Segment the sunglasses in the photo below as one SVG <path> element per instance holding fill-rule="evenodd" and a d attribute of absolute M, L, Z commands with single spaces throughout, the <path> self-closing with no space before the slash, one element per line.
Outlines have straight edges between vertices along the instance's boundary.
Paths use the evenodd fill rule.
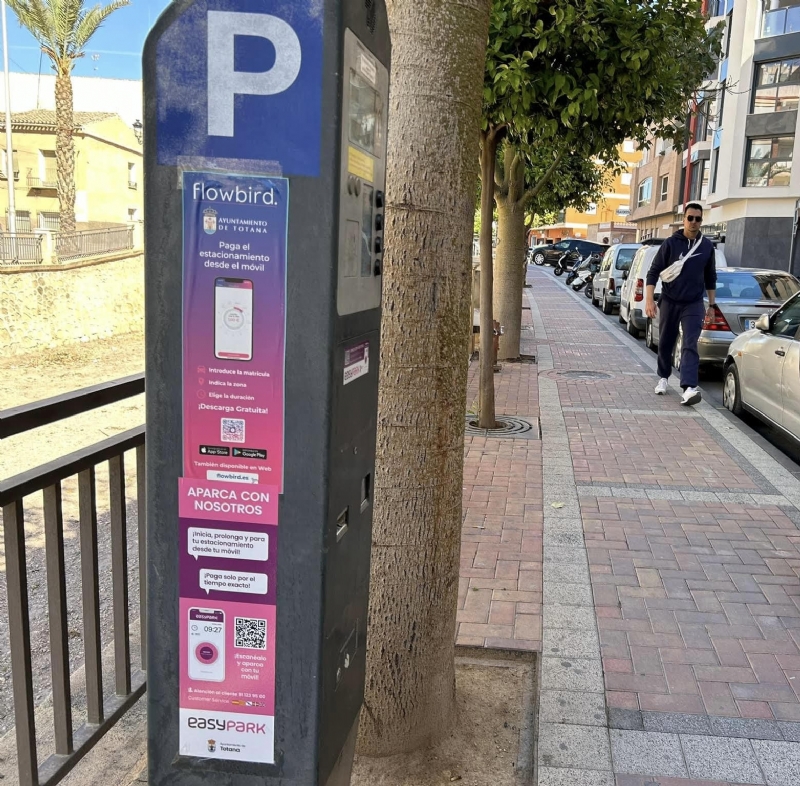
<path fill-rule="evenodd" d="M 686 216 L 685 219 L 686 220 L 691 223 L 701 223 L 703 219 L 702 216 Z"/>

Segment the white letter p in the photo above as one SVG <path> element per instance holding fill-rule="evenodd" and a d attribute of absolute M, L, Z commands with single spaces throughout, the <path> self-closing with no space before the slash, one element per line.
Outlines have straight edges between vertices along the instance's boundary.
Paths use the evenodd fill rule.
<path fill-rule="evenodd" d="M 290 25 L 275 16 L 263 14 L 214 11 L 209 10 L 207 19 L 208 63 L 208 136 L 234 136 L 234 95 L 273 95 L 287 90 L 297 78 L 301 65 L 301 48 L 299 39 Z M 236 35 L 256 36 L 269 40 L 275 48 L 275 63 L 268 71 L 254 73 L 234 70 L 234 39 Z"/>

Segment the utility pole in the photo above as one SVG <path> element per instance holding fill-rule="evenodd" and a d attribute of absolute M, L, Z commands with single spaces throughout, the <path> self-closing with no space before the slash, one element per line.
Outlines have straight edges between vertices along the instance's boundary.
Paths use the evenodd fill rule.
<path fill-rule="evenodd" d="M 12 233 L 16 232 L 15 189 L 14 182 L 11 105 L 8 48 L 6 13 L 6 0 L 0 0 L 2 4 L 2 31 L 5 102 L 6 148 L 6 172 L 8 187 L 8 231 Z"/>

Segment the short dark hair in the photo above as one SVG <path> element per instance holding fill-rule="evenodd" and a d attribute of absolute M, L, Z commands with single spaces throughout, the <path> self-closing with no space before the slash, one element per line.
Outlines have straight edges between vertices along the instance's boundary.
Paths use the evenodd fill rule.
<path fill-rule="evenodd" d="M 690 209 L 696 210 L 703 214 L 703 208 L 701 204 L 696 202 L 689 202 L 684 209 L 684 213 Z"/>

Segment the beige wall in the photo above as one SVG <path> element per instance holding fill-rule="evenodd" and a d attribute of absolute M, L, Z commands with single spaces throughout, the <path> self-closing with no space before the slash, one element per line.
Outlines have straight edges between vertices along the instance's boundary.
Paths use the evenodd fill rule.
<path fill-rule="evenodd" d="M 128 208 L 136 209 L 136 220 L 142 220 L 142 149 L 136 140 L 134 132 L 116 116 L 90 125 L 74 134 L 75 149 L 76 219 L 79 223 L 128 223 Z M 60 212 L 56 188 L 36 188 L 28 186 L 28 175 L 40 177 L 40 150 L 55 151 L 55 132 L 14 130 L 14 165 L 20 176 L 15 185 L 16 210 L 29 211 L 32 227 L 37 228 L 39 212 Z M 0 183 L 0 217 L 5 227 L 5 214 L 8 201 L 8 182 L 3 179 Z M 137 189 L 130 188 L 128 180 L 128 163 L 134 164 Z M 0 152 L 0 162 L 5 161 L 4 137 Z M 56 168 L 53 160 L 51 168 Z"/>
<path fill-rule="evenodd" d="M 144 331 L 144 292 L 143 255 L 139 253 L 130 257 L 68 269 L 52 269 L 29 272 L 0 271 L 0 354 L 4 356 L 28 353 L 44 347 L 53 347 L 120 334 Z"/>

